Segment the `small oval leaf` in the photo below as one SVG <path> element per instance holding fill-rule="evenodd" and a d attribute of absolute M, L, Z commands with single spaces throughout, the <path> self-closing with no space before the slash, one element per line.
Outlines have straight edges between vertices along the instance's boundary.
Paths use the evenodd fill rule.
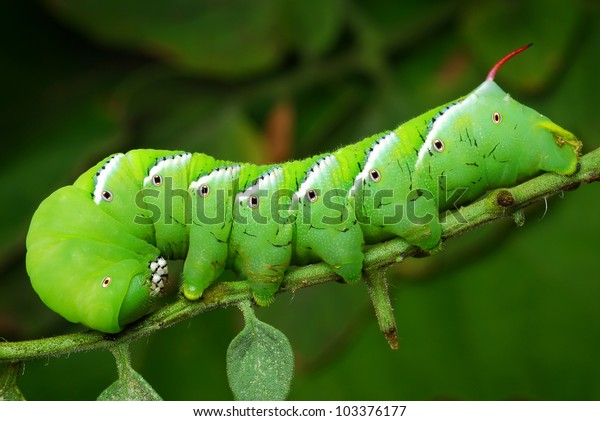
<path fill-rule="evenodd" d="M 249 303 L 245 303 L 242 307 L 246 323 L 244 328 L 232 341 L 227 351 L 227 373 L 230 387 L 236 400 L 283 400 L 288 395 L 293 375 L 294 361 L 292 349 L 288 339 L 281 331 L 257 319 L 250 307 Z"/>

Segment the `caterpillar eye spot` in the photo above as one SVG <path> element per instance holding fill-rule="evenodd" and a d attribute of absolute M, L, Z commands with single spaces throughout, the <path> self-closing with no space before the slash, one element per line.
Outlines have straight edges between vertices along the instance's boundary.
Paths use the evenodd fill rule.
<path fill-rule="evenodd" d="M 445 145 L 443 141 L 440 139 L 435 139 L 433 142 L 433 146 L 436 152 L 441 152 L 445 149 Z"/>
<path fill-rule="evenodd" d="M 311 202 L 313 203 L 317 201 L 318 200 L 318 196 L 316 191 L 313 189 L 309 189 L 306 194 L 306 198 Z"/>
<path fill-rule="evenodd" d="M 111 278 L 112 277 L 108 276 L 104 278 L 101 285 L 102 285 L 103 288 L 106 288 L 111 282 Z"/>
<path fill-rule="evenodd" d="M 250 208 L 257 208 L 259 204 L 259 200 L 258 196 L 254 195 L 251 195 L 248 200 L 248 204 Z"/>
<path fill-rule="evenodd" d="M 369 174 L 370 178 L 373 182 L 379 182 L 381 179 L 381 175 L 378 169 L 375 168 L 371 170 Z"/>
<path fill-rule="evenodd" d="M 108 190 L 103 190 L 101 196 L 102 194 L 102 199 L 107 202 L 109 202 L 113 200 L 113 197 L 112 193 Z"/>
<path fill-rule="evenodd" d="M 205 184 L 203 184 L 198 190 L 199 195 L 203 197 L 205 197 L 209 195 L 210 190 L 209 186 Z"/>
<path fill-rule="evenodd" d="M 492 116 L 492 120 L 494 124 L 498 124 L 502 121 L 502 117 L 500 113 L 498 112 L 494 112 Z"/>
<path fill-rule="evenodd" d="M 159 175 L 157 174 L 153 176 L 152 181 L 153 185 L 157 186 L 157 187 L 161 185 L 162 183 L 162 177 Z"/>

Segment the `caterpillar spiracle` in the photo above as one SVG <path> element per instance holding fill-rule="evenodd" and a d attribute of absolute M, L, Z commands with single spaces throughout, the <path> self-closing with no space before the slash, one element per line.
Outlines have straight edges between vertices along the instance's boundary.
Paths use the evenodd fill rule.
<path fill-rule="evenodd" d="M 490 189 L 509 186 L 543 171 L 565 174 L 576 172 L 581 144 L 575 136 L 536 111 L 515 101 L 493 81 L 500 66 L 527 46 L 506 55 L 491 69 L 486 80 L 469 94 L 431 110 L 392 129 L 331 152 L 305 159 L 272 165 L 257 165 L 219 160 L 205 154 L 158 150 L 137 150 L 111 155 L 80 176 L 72 185 L 62 187 L 43 201 L 33 216 L 27 236 L 27 270 L 35 290 L 47 306 L 69 320 L 103 332 L 116 333 L 151 310 L 169 282 L 167 259 L 185 259 L 180 289 L 188 300 L 196 300 L 228 268 L 249 282 L 256 303 L 269 305 L 289 266 L 323 261 L 349 284 L 361 279 L 364 246 L 399 237 L 425 250 L 434 250 L 441 240 L 440 212 L 463 203 L 472 202 Z"/>

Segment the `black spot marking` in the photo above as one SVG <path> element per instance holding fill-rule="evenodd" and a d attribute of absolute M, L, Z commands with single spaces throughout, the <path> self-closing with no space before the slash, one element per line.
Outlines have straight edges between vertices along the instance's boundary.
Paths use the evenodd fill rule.
<path fill-rule="evenodd" d="M 388 206 L 394 203 L 393 200 L 389 200 L 384 202 L 383 200 L 380 200 L 376 207 L 378 209 L 379 209 L 385 206 Z M 354 220 L 353 224 L 356 224 L 357 222 L 358 221 Z"/>
<path fill-rule="evenodd" d="M 244 229 L 243 234 L 248 235 L 246 236 L 257 237 L 257 235 L 249 233 L 246 229 Z"/>
<path fill-rule="evenodd" d="M 433 143 L 434 149 L 438 152 L 443 152 L 445 148 L 445 144 L 444 143 L 441 139 L 437 138 L 431 143 Z"/>
<path fill-rule="evenodd" d="M 207 184 L 203 184 L 198 190 L 200 196 L 205 197 L 209 194 L 210 189 L 208 185 Z"/>
<path fill-rule="evenodd" d="M 278 248 L 282 248 L 290 246 L 292 243 L 292 241 L 291 240 L 284 244 L 276 244 L 272 242 L 268 242 L 273 246 Z"/>
<path fill-rule="evenodd" d="M 246 178 L 242 184 L 242 191 L 246 191 L 251 185 L 250 183 L 255 180 L 251 180 L 250 175 L 251 174 L 246 174 Z"/>
<path fill-rule="evenodd" d="M 476 162 L 472 162 L 470 163 L 466 163 L 467 166 L 472 166 L 479 167 L 479 166 Z"/>
<path fill-rule="evenodd" d="M 466 130 L 465 128 L 465 132 L 470 146 L 473 146 L 472 139 L 467 128 Z"/>
<path fill-rule="evenodd" d="M 442 181 L 441 176 L 438 180 L 438 186 L 441 192 L 442 191 L 446 191 L 448 190 L 444 187 L 445 185 L 445 183 L 442 183 Z"/>
<path fill-rule="evenodd" d="M 306 194 L 306 198 L 312 203 L 317 201 L 318 197 L 317 192 L 313 189 L 309 189 Z"/>
<path fill-rule="evenodd" d="M 413 182 L 412 172 L 408 163 L 406 163 L 406 167 L 409 173 L 409 180 L 410 184 L 409 186 L 409 190 L 412 190 Z"/>
<path fill-rule="evenodd" d="M 223 240 L 219 238 L 211 231 L 210 230 L 211 235 L 215 238 L 216 241 L 217 239 L 217 242 L 222 243 L 227 243 L 227 241 L 225 240 Z"/>
<path fill-rule="evenodd" d="M 378 169 L 374 168 L 373 168 L 370 172 L 369 174 L 372 181 L 375 182 L 379 182 L 381 179 L 381 174 Z"/>
<path fill-rule="evenodd" d="M 493 154 L 496 149 L 499 145 L 499 143 L 497 143 L 487 155 L 487 157 L 488 157 Z"/>
<path fill-rule="evenodd" d="M 249 196 L 248 205 L 251 208 L 257 208 L 259 204 L 259 200 L 258 196 L 254 195 Z"/>

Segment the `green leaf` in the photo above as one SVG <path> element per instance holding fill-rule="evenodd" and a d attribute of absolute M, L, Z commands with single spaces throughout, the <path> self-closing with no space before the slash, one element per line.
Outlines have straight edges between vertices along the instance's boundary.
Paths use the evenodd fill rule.
<path fill-rule="evenodd" d="M 145 0 L 113 1 L 95 0 L 46 0 L 53 13 L 88 35 L 104 44 L 139 51 L 163 60 L 177 67 L 226 78 L 242 77 L 270 69 L 280 61 L 284 47 L 277 34 L 278 10 L 276 1 L 262 1 L 259 6 L 253 2 L 203 2 L 191 0 L 177 0 L 166 2 L 149 2 Z"/>
<path fill-rule="evenodd" d="M 290 41 L 295 47 L 308 56 L 317 56 L 330 49 L 339 36 L 343 21 L 343 3 L 338 0 L 324 2 L 320 0 L 292 0 L 279 3 L 282 10 L 282 32 L 289 34 Z"/>
<path fill-rule="evenodd" d="M 127 372 L 125 376 L 121 377 L 104 390 L 99 396 L 97 400 L 102 401 L 139 401 L 162 400 L 162 399 L 158 394 L 146 381 L 139 373 L 132 369 Z"/>
<path fill-rule="evenodd" d="M 119 378 L 102 392 L 97 399 L 103 401 L 128 401 L 137 400 L 141 401 L 158 400 L 163 400 L 160 396 L 148 383 L 142 376 L 131 367 L 127 344 L 119 346 L 112 350 L 114 356 L 117 362 Z"/>
<path fill-rule="evenodd" d="M 245 327 L 232 341 L 227 352 L 227 373 L 230 386 L 236 400 L 283 400 L 288 395 L 293 375 L 294 359 L 291 346 L 287 338 L 283 333 L 271 326 L 257 319 L 248 302 L 244 302 L 240 307 L 244 315 L 245 321 Z"/>
<path fill-rule="evenodd" d="M 23 363 L 5 363 L 0 366 L 0 401 L 4 400 L 7 401 L 20 401 L 25 399 L 17 385 L 17 379 Z"/>

